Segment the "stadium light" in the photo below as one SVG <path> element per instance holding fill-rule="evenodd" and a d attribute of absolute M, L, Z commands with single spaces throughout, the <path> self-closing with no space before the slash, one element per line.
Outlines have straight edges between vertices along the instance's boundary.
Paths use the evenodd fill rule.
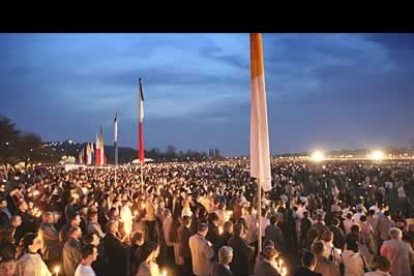
<path fill-rule="evenodd" d="M 325 160 L 325 154 L 321 151 L 314 151 L 311 155 L 310 157 L 312 161 L 317 162 L 321 162 Z"/>
<path fill-rule="evenodd" d="M 384 158 L 384 153 L 382 151 L 378 150 L 375 151 L 374 151 L 370 154 L 370 158 L 373 160 L 383 160 Z"/>

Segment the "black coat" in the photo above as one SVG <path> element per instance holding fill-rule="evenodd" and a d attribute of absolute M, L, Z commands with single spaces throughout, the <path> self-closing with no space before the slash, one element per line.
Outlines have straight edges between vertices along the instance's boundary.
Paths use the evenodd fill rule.
<path fill-rule="evenodd" d="M 208 231 L 206 237 L 207 240 L 210 241 L 216 248 L 219 244 L 219 242 L 220 236 L 218 227 L 212 223 L 208 223 Z"/>
<path fill-rule="evenodd" d="M 309 270 L 309 269 L 304 267 L 300 267 L 296 272 L 296 273 L 293 274 L 293 276 L 323 276 L 322 274 L 313 272 L 314 271 Z"/>
<path fill-rule="evenodd" d="M 103 240 L 104 249 L 107 255 L 109 261 L 109 265 L 111 273 L 118 275 L 124 275 L 126 272 L 127 263 L 126 265 L 127 255 L 127 250 L 125 245 L 116 237 L 112 233 L 107 233 Z"/>
<path fill-rule="evenodd" d="M 216 263 L 213 267 L 212 276 L 234 276 L 234 274 L 223 265 L 219 263 Z"/>
<path fill-rule="evenodd" d="M 230 264 L 231 269 L 235 275 L 240 276 L 248 276 L 249 274 L 249 267 L 250 259 L 253 253 L 251 249 L 245 240 L 239 237 L 234 237 L 229 240 L 229 246 L 233 248 L 233 259 L 231 265 Z"/>

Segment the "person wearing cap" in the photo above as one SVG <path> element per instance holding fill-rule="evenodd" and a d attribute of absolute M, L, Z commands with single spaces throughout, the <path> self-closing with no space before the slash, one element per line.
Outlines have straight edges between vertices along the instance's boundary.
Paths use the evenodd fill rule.
<path fill-rule="evenodd" d="M 208 230 L 208 226 L 205 222 L 198 225 L 198 229 L 197 233 L 189 238 L 189 245 L 191 253 L 193 272 L 196 276 L 207 276 L 211 274 L 211 263 L 214 256 L 214 252 L 206 238 Z"/>
<path fill-rule="evenodd" d="M 388 257 L 391 262 L 391 266 L 390 271 L 391 275 L 412 275 L 411 266 L 414 262 L 414 253 L 412 247 L 407 243 L 402 240 L 402 232 L 400 229 L 393 227 L 389 231 L 390 240 L 384 242 L 380 250 L 381 255 Z"/>
<path fill-rule="evenodd" d="M 232 261 L 233 257 L 233 251 L 232 247 L 224 246 L 219 249 L 218 254 L 218 263 L 214 264 L 212 272 L 212 276 L 234 276 L 229 266 Z"/>
<path fill-rule="evenodd" d="M 42 241 L 42 246 L 41 250 L 42 256 L 44 261 L 48 264 L 49 268 L 54 266 L 55 262 L 59 260 L 60 254 L 59 238 L 59 234 L 58 230 L 54 226 L 54 217 L 53 212 L 45 212 L 42 217 L 42 222 L 40 225 L 38 232 L 39 237 Z"/>

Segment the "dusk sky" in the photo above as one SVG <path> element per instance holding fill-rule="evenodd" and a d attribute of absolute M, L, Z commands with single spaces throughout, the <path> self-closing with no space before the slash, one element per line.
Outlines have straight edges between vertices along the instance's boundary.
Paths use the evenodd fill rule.
<path fill-rule="evenodd" d="M 20 129 L 37 133 L 46 141 L 58 141 L 72 139 L 79 142 L 94 141 L 99 124 L 103 124 L 106 144 L 113 144 L 113 110 L 118 109 L 119 145 L 137 148 L 138 76 L 142 76 L 145 99 L 144 136 L 146 149 L 157 147 L 163 150 L 170 144 L 181 150 L 194 149 L 208 151 L 209 148 L 219 148 L 225 156 L 248 154 L 250 122 L 250 85 L 249 34 L 0 34 L 0 116 L 10 117 Z M 394 147 L 407 147 L 414 137 L 414 34 L 263 34 L 265 75 L 271 148 L 273 154 L 320 149 L 348 149 Z"/>

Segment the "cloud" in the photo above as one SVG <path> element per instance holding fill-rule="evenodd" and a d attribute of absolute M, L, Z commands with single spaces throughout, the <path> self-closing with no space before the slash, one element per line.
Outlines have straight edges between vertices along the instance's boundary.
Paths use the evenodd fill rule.
<path fill-rule="evenodd" d="M 106 132 L 110 134 L 113 111 L 117 107 L 120 117 L 121 143 L 135 147 L 138 85 L 138 76 L 144 77 L 147 145 L 163 148 L 169 143 L 185 149 L 189 147 L 197 148 L 220 147 L 225 154 L 248 153 L 250 99 L 249 34 L 0 34 L 0 92 L 0 109 L 22 126 L 40 134 L 46 139 L 63 139 L 67 138 L 91 140 L 100 123 L 104 124 Z M 413 103 L 413 35 L 402 34 L 263 34 L 265 73 L 272 149 L 276 151 L 297 151 L 322 144 L 331 147 L 360 147 L 378 139 L 378 144 L 402 144 L 410 134 L 410 119 L 414 115 L 410 108 Z"/>

